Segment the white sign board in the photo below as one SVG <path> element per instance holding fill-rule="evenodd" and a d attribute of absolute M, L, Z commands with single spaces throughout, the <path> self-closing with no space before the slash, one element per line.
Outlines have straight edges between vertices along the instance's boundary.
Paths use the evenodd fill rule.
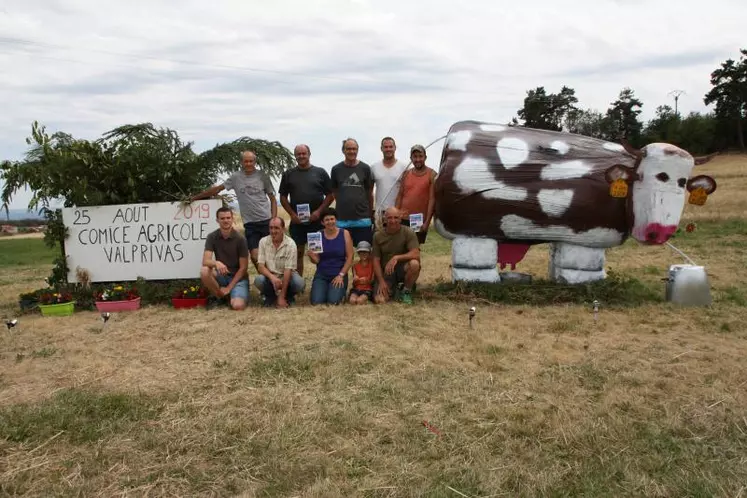
<path fill-rule="evenodd" d="M 69 234 L 65 241 L 68 269 L 68 282 L 77 282 L 76 268 L 86 269 L 90 273 L 92 282 L 111 281 L 133 281 L 140 277 L 149 280 L 180 279 L 198 278 L 207 235 L 218 228 L 215 211 L 223 205 L 220 199 L 195 201 L 189 205 L 168 202 L 67 208 L 62 209 L 63 222 Z"/>

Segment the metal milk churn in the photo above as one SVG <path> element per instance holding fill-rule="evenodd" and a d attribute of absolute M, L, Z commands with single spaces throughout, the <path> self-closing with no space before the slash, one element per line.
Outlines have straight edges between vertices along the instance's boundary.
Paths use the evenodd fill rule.
<path fill-rule="evenodd" d="M 709 280 L 704 267 L 687 264 L 670 265 L 668 277 L 666 280 L 666 300 L 673 303 L 688 306 L 709 306 L 712 302 Z"/>

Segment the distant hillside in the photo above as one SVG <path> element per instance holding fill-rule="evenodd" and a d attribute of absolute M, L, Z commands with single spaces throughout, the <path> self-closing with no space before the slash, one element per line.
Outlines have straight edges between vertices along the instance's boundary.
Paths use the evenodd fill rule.
<path fill-rule="evenodd" d="M 3 209 L 0 213 L 0 221 L 7 221 L 5 220 L 16 221 L 26 219 L 33 219 L 44 220 L 44 216 L 40 215 L 35 211 L 30 211 L 23 209 L 9 209 L 9 213 L 7 215 Z"/>

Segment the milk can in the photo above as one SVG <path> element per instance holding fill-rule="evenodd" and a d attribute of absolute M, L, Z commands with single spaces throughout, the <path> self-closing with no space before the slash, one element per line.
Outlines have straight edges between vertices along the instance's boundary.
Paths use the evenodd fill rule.
<path fill-rule="evenodd" d="M 667 301 L 677 304 L 688 306 L 709 306 L 712 302 L 709 280 L 704 267 L 687 264 L 670 265 L 668 277 L 665 279 L 666 283 L 666 288 L 665 297 Z"/>

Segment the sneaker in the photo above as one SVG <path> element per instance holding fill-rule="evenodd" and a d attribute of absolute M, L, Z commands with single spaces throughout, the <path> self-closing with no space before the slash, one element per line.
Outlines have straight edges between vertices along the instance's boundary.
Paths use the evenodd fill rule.
<path fill-rule="evenodd" d="M 400 299 L 403 304 L 407 304 L 409 305 L 413 304 L 411 293 L 409 290 L 403 290 L 401 294 L 401 299 Z"/>

